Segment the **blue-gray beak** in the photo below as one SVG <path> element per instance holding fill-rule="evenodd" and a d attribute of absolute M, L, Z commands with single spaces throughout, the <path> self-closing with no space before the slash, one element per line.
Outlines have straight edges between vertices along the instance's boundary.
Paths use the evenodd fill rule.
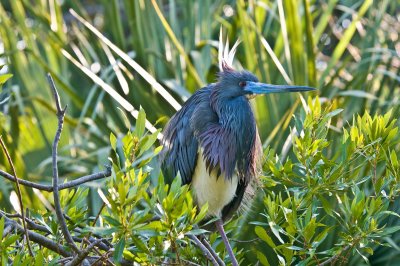
<path fill-rule="evenodd" d="M 315 90 L 315 88 L 306 86 L 302 86 L 280 85 L 276 85 L 268 84 L 257 82 L 247 82 L 245 87 L 244 90 L 245 91 L 251 94 L 266 94 L 273 93 L 294 92 L 298 92 L 311 91 Z"/>

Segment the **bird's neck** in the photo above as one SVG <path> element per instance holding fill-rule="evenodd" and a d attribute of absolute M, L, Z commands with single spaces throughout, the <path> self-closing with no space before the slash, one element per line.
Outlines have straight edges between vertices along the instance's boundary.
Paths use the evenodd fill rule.
<path fill-rule="evenodd" d="M 255 119 L 248 99 L 244 97 L 234 97 L 236 98 L 225 99 L 218 102 L 218 105 L 214 106 L 216 112 L 219 118 L 219 124 L 230 132 L 236 147 L 236 158 L 239 162 L 246 159 L 246 158 L 251 152 L 254 147 L 255 141 L 257 137 L 257 129 Z"/>
<path fill-rule="evenodd" d="M 212 161 L 217 161 L 221 158 L 227 158 L 230 160 L 220 162 L 222 171 L 226 173 L 227 169 L 231 169 L 228 172 L 228 177 L 230 177 L 233 171 L 237 171 L 241 180 L 243 180 L 247 183 L 249 179 L 255 176 L 257 163 L 259 152 L 259 139 L 255 119 L 249 102 L 246 97 L 217 97 L 213 98 L 213 96 L 220 96 L 217 94 L 211 94 L 210 102 L 212 107 L 218 118 L 220 130 L 217 132 L 223 132 L 223 139 L 217 138 L 218 142 L 211 146 L 203 141 L 204 147 L 215 147 L 208 152 Z M 210 136 L 205 135 L 207 140 Z M 225 148 L 219 145 L 225 145 Z M 231 168 L 227 167 L 229 163 Z M 223 152 L 225 155 L 218 153 Z M 232 168 L 232 163 L 235 169 Z"/>
<path fill-rule="evenodd" d="M 233 132 L 239 137 L 243 137 L 247 133 L 251 133 L 248 131 L 256 131 L 256 126 L 254 117 L 249 101 L 244 97 L 235 97 L 237 98 L 226 99 L 221 101 L 216 105 L 214 109 L 218 115 L 220 124 L 225 128 L 227 128 Z"/>

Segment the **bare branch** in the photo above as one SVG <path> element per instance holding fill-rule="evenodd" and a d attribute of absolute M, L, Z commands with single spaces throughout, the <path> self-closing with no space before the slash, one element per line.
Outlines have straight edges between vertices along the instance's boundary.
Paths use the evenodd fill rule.
<path fill-rule="evenodd" d="M 19 184 L 30 187 L 45 191 L 52 191 L 52 186 L 47 185 L 39 184 L 29 181 L 23 179 L 15 178 L 15 176 L 1 170 L 0 171 L 0 175 L 9 180 L 13 182 L 19 182 Z"/>
<path fill-rule="evenodd" d="M 73 236 L 73 239 L 74 241 L 79 243 L 86 242 L 90 244 L 91 244 L 97 241 L 98 239 L 91 237 L 90 236 L 88 240 L 86 239 Z M 105 251 L 109 251 L 111 248 L 103 242 L 104 240 L 105 239 L 100 239 L 101 240 L 100 242 L 96 244 L 96 248 L 97 247 L 101 250 Z"/>
<path fill-rule="evenodd" d="M 1 235 L 0 238 L 1 236 L 3 240 L 13 229 L 12 225 L 8 225 L 4 228 L 3 233 L 2 237 Z"/>
<path fill-rule="evenodd" d="M 0 212 L 0 217 L 4 217 L 6 224 L 13 226 L 19 233 L 23 234 L 27 233 L 29 235 L 29 239 L 34 242 L 51 250 L 65 257 L 69 257 L 72 256 L 72 253 L 68 251 L 61 245 L 51 240 L 40 234 L 27 230 L 25 232 L 25 229 L 15 221 L 9 218 L 2 212 Z"/>
<path fill-rule="evenodd" d="M 101 253 L 98 249 L 99 245 L 98 245 L 93 249 L 95 253 L 96 253 L 100 256 L 98 261 L 103 260 L 103 261 L 107 261 L 108 264 L 106 265 L 115 266 L 115 264 L 111 261 L 111 259 L 109 258 L 108 257 L 110 253 L 108 252 L 112 249 L 110 248 L 108 248 L 107 252 L 106 252 L 102 254 Z M 92 243 L 84 237 L 83 241 L 88 244 Z M 96 262 L 94 262 L 90 265 L 96 265 Z M 99 243 L 102 244 L 104 244 L 103 243 Z M 104 242 L 104 238 L 103 241 Z"/>
<path fill-rule="evenodd" d="M 77 237 L 73 236 L 74 243 L 75 242 L 81 243 L 84 240 L 89 244 L 93 243 L 99 239 L 101 239 L 101 242 L 96 245 L 99 248 L 104 251 L 109 251 L 112 246 L 109 246 L 107 240 L 100 237 L 101 236 L 97 236 L 96 235 L 97 239 L 91 236 L 84 237 L 89 239 L 84 239 Z M 27 228 L 31 230 L 39 231 L 43 232 L 47 234 L 51 234 L 52 232 L 46 227 L 42 225 L 38 224 L 33 220 L 26 217 L 25 218 L 25 219 L 27 223 Z M 19 214 L 11 214 L 0 211 L 0 214 L 7 217 L 8 218 L 18 218 L 22 219 L 22 216 Z M 80 234 L 81 232 L 80 228 L 75 228 L 74 231 Z"/>
<path fill-rule="evenodd" d="M 15 168 L 11 158 L 7 149 L 4 143 L 1 134 L 0 137 L 0 143 L 10 165 L 15 178 L 16 187 L 20 208 L 20 209 L 22 217 L 22 223 L 25 230 L 25 232 L 26 240 L 30 256 L 34 257 L 33 256 L 33 253 L 30 244 L 29 240 L 29 236 L 27 232 L 27 228 L 25 219 L 25 215 L 24 208 L 22 200 L 22 195 Z"/>
<path fill-rule="evenodd" d="M 59 190 L 61 190 L 78 186 L 82 184 L 100 179 L 111 176 L 111 166 L 107 165 L 105 170 L 98 173 L 87 175 L 67 182 L 60 185 L 59 186 Z M 2 176 L 7 179 L 13 182 L 19 182 L 19 184 L 25 186 L 33 188 L 44 191 L 52 192 L 53 190 L 53 186 L 51 185 L 40 184 L 29 181 L 22 179 L 17 178 L 17 180 L 16 181 L 15 176 L 1 170 L 0 171 L 0 176 Z"/>
<path fill-rule="evenodd" d="M 319 263 L 320 266 L 332 264 L 330 265 L 334 265 L 336 260 L 342 255 L 340 254 L 342 254 L 349 249 L 350 249 L 350 246 L 345 246 L 340 253 L 337 254 L 333 256 L 327 260 L 321 263 Z"/>
<path fill-rule="evenodd" d="M 200 266 L 202 265 L 189 261 L 190 260 L 180 259 L 188 265 L 196 266 Z"/>
<path fill-rule="evenodd" d="M 50 74 L 47 75 L 47 76 L 56 104 L 58 123 L 58 125 L 52 148 L 52 154 L 53 176 L 53 192 L 54 202 L 57 218 L 61 228 L 63 234 L 66 240 L 69 245 L 76 253 L 81 254 L 78 248 L 73 240 L 71 235 L 68 229 L 66 222 L 64 218 L 59 195 L 58 175 L 57 154 L 57 150 L 61 135 L 62 131 L 65 113 L 67 106 L 62 110 L 60 103 L 59 95 L 55 86 L 55 84 Z"/>
<path fill-rule="evenodd" d="M 75 187 L 84 183 L 85 183 L 96 180 L 111 176 L 111 166 L 107 165 L 105 166 L 107 169 L 101 172 L 89 175 L 84 176 L 79 178 L 60 185 L 58 190 L 62 190 L 68 188 Z"/>
<path fill-rule="evenodd" d="M 85 249 L 76 256 L 73 260 L 66 264 L 66 266 L 75 266 L 82 262 L 88 255 L 91 251 L 91 250 L 95 248 L 95 246 L 101 243 L 102 239 L 98 239 L 93 242 Z"/>

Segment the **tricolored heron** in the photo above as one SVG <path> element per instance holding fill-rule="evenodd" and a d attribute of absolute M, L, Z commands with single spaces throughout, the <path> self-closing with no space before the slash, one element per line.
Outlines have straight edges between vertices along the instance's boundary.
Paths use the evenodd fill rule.
<path fill-rule="evenodd" d="M 217 218 L 215 224 L 225 244 L 231 258 L 233 265 L 238 265 L 223 228 L 223 222 L 230 218 L 242 203 L 242 199 L 246 197 L 250 182 L 257 177 L 257 164 L 260 157 L 261 146 L 255 120 L 249 100 L 257 95 L 263 94 L 287 92 L 298 92 L 314 90 L 314 88 L 303 86 L 273 85 L 258 82 L 257 77 L 248 71 L 236 71 L 224 61 L 218 81 L 197 91 L 187 100 L 183 106 L 170 120 L 164 131 L 162 143 L 164 147 L 161 158 L 163 172 L 167 179 L 175 178 L 179 173 L 183 184 L 190 184 L 196 204 L 200 207 L 208 202 L 208 216 Z"/>

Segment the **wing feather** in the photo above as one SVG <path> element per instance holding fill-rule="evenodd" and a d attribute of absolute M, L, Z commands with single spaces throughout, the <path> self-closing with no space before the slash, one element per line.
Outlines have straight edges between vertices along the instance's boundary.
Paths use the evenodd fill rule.
<path fill-rule="evenodd" d="M 163 150 L 161 154 L 161 166 L 167 182 L 171 182 L 179 173 L 183 184 L 187 184 L 191 182 L 192 178 L 197 162 L 199 144 L 198 139 L 198 133 L 202 128 L 206 128 L 209 120 L 217 120 L 215 113 L 211 110 L 209 98 L 211 87 L 205 87 L 195 93 L 171 119 L 167 125 L 163 133 L 164 136 L 162 142 L 163 146 Z M 193 119 L 201 115 L 203 119 Z"/>

